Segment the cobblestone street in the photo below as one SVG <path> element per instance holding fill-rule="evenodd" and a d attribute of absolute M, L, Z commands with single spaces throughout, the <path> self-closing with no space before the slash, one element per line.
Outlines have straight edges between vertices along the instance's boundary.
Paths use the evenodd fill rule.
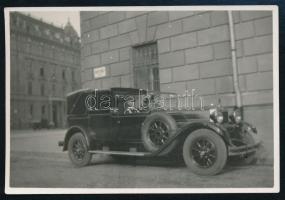
<path fill-rule="evenodd" d="M 74 187 L 95 188 L 151 188 L 168 188 L 227 187 L 272 187 L 273 183 L 273 167 L 269 165 L 239 166 L 233 163 L 229 163 L 222 174 L 209 177 L 201 177 L 192 173 L 181 163 L 174 162 L 166 159 L 145 159 L 127 160 L 119 162 L 112 159 L 111 157 L 98 155 L 94 156 L 91 165 L 83 168 L 76 168 L 72 166 L 68 159 L 67 153 L 62 151 L 57 145 L 58 140 L 62 140 L 64 136 L 64 130 L 56 130 L 48 131 L 44 130 L 39 132 L 31 131 L 11 132 L 11 175 L 10 179 L 11 187 L 42 187 L 53 188 L 57 187 L 66 188 Z"/>

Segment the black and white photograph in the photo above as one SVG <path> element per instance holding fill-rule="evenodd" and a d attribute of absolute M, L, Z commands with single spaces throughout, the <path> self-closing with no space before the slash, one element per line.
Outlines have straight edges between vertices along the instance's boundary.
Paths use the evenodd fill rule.
<path fill-rule="evenodd" d="M 5 193 L 10 194 L 127 193 L 279 193 L 279 93 L 278 6 L 163 6 L 158 7 L 16 7 L 5 8 L 6 76 L 6 152 Z"/>

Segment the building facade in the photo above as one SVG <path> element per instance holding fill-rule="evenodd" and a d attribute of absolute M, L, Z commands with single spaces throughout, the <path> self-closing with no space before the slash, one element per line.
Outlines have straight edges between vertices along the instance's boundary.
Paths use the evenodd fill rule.
<path fill-rule="evenodd" d="M 195 89 L 197 93 L 203 96 L 205 106 L 218 101 L 219 97 L 223 106 L 232 107 L 236 104 L 233 82 L 233 75 L 231 59 L 230 38 L 229 25 L 227 11 L 164 11 L 154 12 L 132 11 L 124 12 L 120 11 L 108 12 L 89 12 L 85 11 L 81 13 L 82 57 L 82 69 L 81 76 L 83 88 L 91 88 L 132 87 L 181 93 Z M 273 147 L 273 86 L 272 11 L 234 11 L 233 13 L 239 82 L 244 110 L 245 120 L 252 123 L 257 127 L 266 147 L 267 151 L 272 157 Z"/>
<path fill-rule="evenodd" d="M 69 22 L 65 26 L 64 28 L 60 28 L 36 18 L 17 12 L 10 13 L 10 38 L 11 56 L 10 69 L 11 75 L 10 79 L 11 93 L 11 128 L 19 129 L 30 128 L 33 122 L 45 121 L 51 125 L 57 127 L 65 127 L 65 94 L 80 88 L 80 41 L 78 35 Z"/>

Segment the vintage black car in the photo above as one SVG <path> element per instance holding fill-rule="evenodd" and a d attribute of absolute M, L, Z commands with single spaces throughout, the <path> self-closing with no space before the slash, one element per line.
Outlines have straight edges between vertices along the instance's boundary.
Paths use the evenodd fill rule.
<path fill-rule="evenodd" d="M 159 156 L 182 156 L 185 163 L 192 172 L 201 175 L 213 175 L 221 172 L 230 156 L 236 156 L 242 158 L 243 162 L 252 163 L 256 161 L 256 152 L 261 142 L 258 138 L 256 128 L 242 120 L 240 111 L 239 109 L 233 110 L 231 114 L 219 105 L 208 109 L 193 106 L 181 108 L 179 98 L 185 98 L 171 93 L 150 93 L 145 90 L 129 88 L 112 88 L 107 90 L 84 89 L 72 93 L 67 96 L 67 117 L 68 129 L 66 133 L 64 141 L 60 141 L 58 145 L 63 146 L 63 151 L 67 150 L 71 161 L 76 166 L 81 167 L 89 164 L 91 160 L 92 154 L 107 154 L 115 157 L 134 156 L 152 157 Z"/>

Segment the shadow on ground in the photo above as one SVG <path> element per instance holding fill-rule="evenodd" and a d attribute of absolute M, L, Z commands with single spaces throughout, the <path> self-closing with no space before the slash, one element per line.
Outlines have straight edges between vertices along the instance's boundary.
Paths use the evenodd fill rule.
<path fill-rule="evenodd" d="M 170 157 L 139 157 L 112 155 L 114 156 L 100 155 L 95 155 L 90 165 L 99 165 L 104 164 L 102 165 L 111 164 L 117 164 L 129 166 L 151 166 L 156 167 L 177 168 L 186 168 L 186 166 L 182 157 L 174 157 L 176 158 Z M 235 171 L 241 168 L 248 168 L 253 167 L 257 165 L 261 166 L 265 164 L 261 162 L 257 162 L 257 164 L 244 164 L 239 157 L 233 157 L 229 159 L 228 159 L 227 163 L 224 169 L 224 172 L 228 172 Z"/>

